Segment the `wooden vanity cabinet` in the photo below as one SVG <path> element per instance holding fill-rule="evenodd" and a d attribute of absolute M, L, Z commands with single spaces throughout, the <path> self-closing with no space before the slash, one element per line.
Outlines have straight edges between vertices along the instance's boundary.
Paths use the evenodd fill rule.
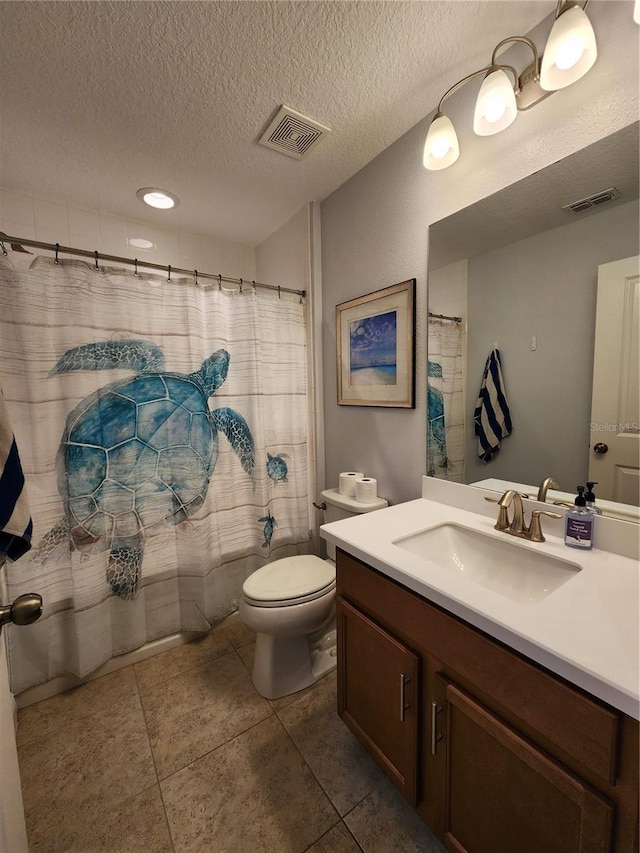
<path fill-rule="evenodd" d="M 338 599 L 336 609 L 338 629 L 341 640 L 339 652 L 339 671 L 350 675 L 343 682 L 339 691 L 339 714 L 363 744 L 392 779 L 412 805 L 417 806 L 418 747 L 417 740 L 418 731 L 419 659 L 415 653 L 346 602 Z"/>
<path fill-rule="evenodd" d="M 451 852 L 478 853 L 638 853 L 638 722 L 585 693 L 361 562 L 338 549 L 337 570 L 338 660 L 338 713 Z"/>

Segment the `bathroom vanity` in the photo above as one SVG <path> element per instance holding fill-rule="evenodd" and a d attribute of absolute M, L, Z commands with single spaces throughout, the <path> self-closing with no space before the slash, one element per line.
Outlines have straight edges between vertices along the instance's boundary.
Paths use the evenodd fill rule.
<path fill-rule="evenodd" d="M 450 850 L 472 853 L 605 853 L 637 853 L 639 726 L 637 675 L 637 566 L 629 557 L 601 553 L 602 570 L 609 569 L 611 584 L 597 575 L 597 552 L 563 564 L 564 554 L 557 541 L 543 543 L 542 562 L 558 560 L 559 571 L 573 572 L 566 581 L 519 595 L 514 586 L 504 595 L 455 573 L 451 579 L 435 558 L 438 546 L 421 558 L 402 549 L 408 530 L 456 524 L 493 539 L 491 518 L 424 500 L 375 513 L 368 519 L 337 523 L 323 528 L 323 536 L 337 544 L 338 711 L 346 724 Z M 526 567 L 527 551 L 540 546 L 516 543 L 522 554 L 521 573 L 538 571 Z M 518 552 L 507 546 L 506 559 L 513 564 Z M 585 604 L 588 596 L 600 597 L 600 603 Z M 593 652 L 604 638 L 605 647 Z"/>

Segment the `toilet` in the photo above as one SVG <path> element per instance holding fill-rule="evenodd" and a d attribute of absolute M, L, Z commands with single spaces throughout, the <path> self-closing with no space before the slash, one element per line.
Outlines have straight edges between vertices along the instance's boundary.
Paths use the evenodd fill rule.
<path fill-rule="evenodd" d="M 252 679 L 257 690 L 265 698 L 274 699 L 303 690 L 336 667 L 335 592 L 335 547 L 327 543 L 327 560 L 311 555 L 287 557 L 267 564 L 256 571 L 245 581 L 239 610 L 242 621 L 257 633 Z M 322 491 L 325 524 L 389 506 L 386 500 L 378 498 L 372 503 L 359 503 L 355 499 L 340 494 L 336 488 Z"/>

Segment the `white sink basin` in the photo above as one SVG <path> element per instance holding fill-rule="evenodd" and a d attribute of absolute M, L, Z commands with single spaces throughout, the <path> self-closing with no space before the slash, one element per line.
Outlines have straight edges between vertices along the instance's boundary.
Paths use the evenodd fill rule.
<path fill-rule="evenodd" d="M 457 524 L 446 523 L 394 540 L 393 544 L 440 567 L 496 592 L 516 602 L 526 604 L 539 602 L 576 575 L 582 568 L 573 562 L 535 551 L 535 545 L 524 545 L 506 533 L 499 538 Z"/>

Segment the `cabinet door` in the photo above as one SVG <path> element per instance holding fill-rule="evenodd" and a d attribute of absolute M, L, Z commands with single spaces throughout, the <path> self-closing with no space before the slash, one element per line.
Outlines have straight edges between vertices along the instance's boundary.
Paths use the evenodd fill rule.
<path fill-rule="evenodd" d="M 442 795 L 445 805 L 444 837 L 449 850 L 467 853 L 602 853 L 610 850 L 613 807 L 584 782 L 554 761 L 453 684 L 436 675 L 435 696 L 445 712 L 435 715 L 441 739 L 435 746 L 441 772 L 439 781 L 445 789 Z"/>
<path fill-rule="evenodd" d="M 413 806 L 417 801 L 417 766 L 418 696 L 419 658 L 411 650 L 338 596 L 337 601 L 338 661 L 338 713 L 354 734 L 387 773 Z"/>

